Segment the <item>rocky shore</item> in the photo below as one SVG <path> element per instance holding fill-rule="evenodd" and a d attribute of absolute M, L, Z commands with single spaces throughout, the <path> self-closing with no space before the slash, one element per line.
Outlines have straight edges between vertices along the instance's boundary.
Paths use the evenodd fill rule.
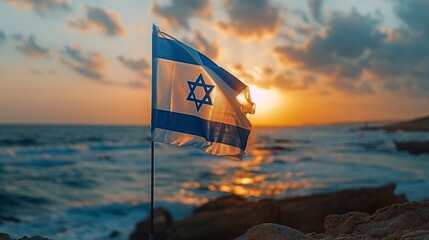
<path fill-rule="evenodd" d="M 379 130 L 383 130 L 387 132 L 395 132 L 402 131 L 411 132 L 422 131 L 424 132 L 429 131 L 429 116 L 423 117 L 411 120 L 387 124 L 380 126 L 364 126 L 359 130 L 366 131 Z M 414 155 L 425 154 L 429 154 L 429 139 L 424 141 L 414 141 L 394 142 L 395 146 L 397 150 L 404 151 Z"/>
<path fill-rule="evenodd" d="M 425 141 L 410 141 L 398 142 L 394 142 L 395 146 L 398 150 L 405 151 L 411 154 L 417 155 L 424 154 L 429 154 L 429 140 Z"/>
<path fill-rule="evenodd" d="M 324 233 L 313 233 L 305 234 L 300 231 L 282 225 L 270 223 L 265 223 L 251 228 L 243 235 L 234 240 L 272 240 L 276 239 L 280 240 L 314 240 L 321 239 L 325 240 L 340 239 L 348 239 L 352 240 L 363 239 L 383 239 L 424 240 L 429 239 L 429 201 L 423 202 L 415 202 L 399 204 L 395 204 L 378 210 L 372 215 L 362 212 L 352 212 L 340 215 L 330 215 L 326 217 L 324 223 L 325 229 Z"/>
<path fill-rule="evenodd" d="M 155 216 L 155 231 L 156 239 L 161 240 L 166 239 L 185 240 L 202 239 L 208 240 L 231 239 L 243 235 L 240 239 L 287 239 L 285 238 L 253 238 L 252 232 L 259 233 L 251 228 L 264 223 L 273 223 L 288 226 L 287 229 L 298 229 L 293 231 L 307 238 L 323 237 L 319 235 L 307 235 L 303 233 L 320 232 L 327 231 L 330 235 L 334 228 L 340 226 L 346 228 L 350 225 L 341 225 L 341 219 L 347 220 L 348 212 L 362 212 L 361 215 L 353 215 L 352 220 L 359 216 L 362 221 L 366 218 L 371 219 L 371 214 L 387 206 L 397 203 L 403 203 L 407 200 L 405 196 L 394 194 L 395 185 L 391 184 L 382 187 L 340 191 L 340 192 L 275 200 L 263 200 L 256 202 L 250 202 L 236 196 L 228 196 L 213 200 L 195 210 L 193 215 L 179 221 L 173 221 L 170 214 L 165 209 L 157 209 Z M 135 230 L 130 237 L 130 240 L 137 240 L 149 234 L 149 221 L 145 220 L 138 223 Z M 327 228 L 325 217 L 331 223 L 337 221 Z M 267 229 L 266 225 L 262 225 L 256 229 Z M 271 232 L 274 225 L 268 225 Z M 328 216 L 340 216 L 338 217 L 327 217 Z M 286 232 L 282 230 L 278 232 Z"/>
<path fill-rule="evenodd" d="M 427 117 L 422 117 L 414 119 L 408 121 L 404 121 L 387 124 L 380 126 L 366 126 L 361 128 L 361 130 L 383 130 L 387 132 L 406 131 L 429 131 L 429 116 L 425 116 Z"/>
<path fill-rule="evenodd" d="M 415 202 L 407 202 L 406 196 L 394 194 L 395 184 L 390 184 L 383 187 L 347 190 L 331 193 L 309 196 L 288 198 L 276 200 L 247 201 L 237 196 L 226 196 L 211 201 L 196 209 L 192 215 L 179 221 L 174 221 L 168 211 L 158 208 L 155 214 L 155 235 L 157 240 L 169 239 L 182 240 L 204 239 L 209 240 L 229 239 L 242 240 L 286 240 L 290 239 L 317 240 L 348 239 L 352 240 L 363 239 L 385 239 L 424 240 L 429 239 L 429 201 Z M 137 224 L 135 230 L 130 237 L 130 240 L 145 239 L 149 233 L 149 223 L 147 219 Z M 16 240 L 50 240 L 39 236 L 23 237 Z M 0 232 L 0 240 L 14 240 L 10 235 Z"/>

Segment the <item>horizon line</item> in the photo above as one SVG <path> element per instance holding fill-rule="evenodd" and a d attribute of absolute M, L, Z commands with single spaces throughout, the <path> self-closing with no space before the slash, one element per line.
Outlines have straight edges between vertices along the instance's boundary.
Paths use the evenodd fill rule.
<path fill-rule="evenodd" d="M 0 126 L 11 125 L 16 125 L 39 126 L 108 126 L 115 127 L 113 126 L 146 127 L 150 127 L 150 124 L 140 123 L 83 123 L 61 122 L 0 122 Z M 403 121 L 408 119 L 387 119 L 383 120 L 362 120 L 352 121 L 354 120 L 346 121 L 336 121 L 330 122 L 312 123 L 290 124 L 274 124 L 270 125 L 258 124 L 254 124 L 253 127 L 299 127 L 320 126 L 343 125 L 365 124 L 369 124 L 382 123 Z"/>

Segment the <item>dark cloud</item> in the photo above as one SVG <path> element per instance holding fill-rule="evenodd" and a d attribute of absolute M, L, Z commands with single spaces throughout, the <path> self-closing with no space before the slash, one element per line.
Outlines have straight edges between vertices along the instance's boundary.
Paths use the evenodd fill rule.
<path fill-rule="evenodd" d="M 429 19 L 429 1 L 425 0 L 408 0 L 406 1 L 402 0 L 398 2 L 395 8 L 396 13 L 401 20 L 405 22 L 410 29 L 418 33 L 429 34 L 429 23 L 428 25 Z"/>
<path fill-rule="evenodd" d="M 149 75 L 150 66 L 149 62 L 145 59 L 143 58 L 139 59 L 135 59 L 127 58 L 123 56 L 119 56 L 118 58 L 118 62 L 119 61 L 130 69 L 137 72 L 142 76 L 144 77 L 148 77 Z"/>
<path fill-rule="evenodd" d="M 260 0 L 256 1 L 242 0 L 226 0 L 225 3 L 227 13 L 229 17 L 229 22 L 220 22 L 219 26 L 223 29 L 236 35 L 245 38 L 262 38 L 268 35 L 273 35 L 277 33 L 284 21 L 283 17 L 281 15 L 279 7 L 272 4 L 270 0 Z"/>
<path fill-rule="evenodd" d="M 322 22 L 322 16 L 321 9 L 322 11 L 323 0 L 308 0 L 308 5 L 313 18 L 315 20 L 318 22 Z"/>
<path fill-rule="evenodd" d="M 172 27 L 177 28 L 182 28 L 189 29 L 189 21 L 192 17 L 196 16 L 202 18 L 211 18 L 212 6 L 210 0 L 172 0 L 169 5 L 160 5 L 157 3 L 152 4 L 152 12 L 161 17 L 165 19 L 170 23 Z"/>
<path fill-rule="evenodd" d="M 288 45 L 274 48 L 274 52 L 281 62 L 287 65 L 293 64 L 307 70 L 320 72 L 331 77 L 331 84 L 338 89 L 359 93 L 368 93 L 372 92 L 369 84 L 364 84 L 354 79 L 359 79 L 367 63 L 367 58 L 366 54 L 370 53 L 380 46 L 385 36 L 377 29 L 378 21 L 368 16 L 363 16 L 354 11 L 347 15 L 336 15 L 329 21 L 326 32 L 315 36 L 303 47 L 297 47 Z"/>
<path fill-rule="evenodd" d="M 126 31 L 122 23 L 120 16 L 116 13 L 112 11 L 105 7 L 94 7 L 89 5 L 85 5 L 85 16 L 76 20 L 71 20 L 67 22 L 67 25 L 78 30 L 83 32 L 94 31 L 100 31 L 108 36 L 118 36 L 125 35 Z"/>
<path fill-rule="evenodd" d="M 100 53 L 92 52 L 83 53 L 80 48 L 67 46 L 62 53 L 63 58 L 62 59 L 62 63 L 69 67 L 78 73 L 88 78 L 102 82 L 107 82 L 103 79 L 106 68 L 107 63 L 107 59 Z"/>
<path fill-rule="evenodd" d="M 312 37 L 304 46 L 299 47 L 288 44 L 274 48 L 274 53 L 283 64 L 287 66 L 293 65 L 304 71 L 318 73 L 322 77 L 328 80 L 331 85 L 337 89 L 353 93 L 373 93 L 376 89 L 402 93 L 408 96 L 429 96 L 429 43 L 429 1 L 425 0 L 410 0 L 406 1 L 393 1 L 395 13 L 403 23 L 400 27 L 382 30 L 378 27 L 379 21 L 372 16 L 364 16 L 354 11 L 347 15 L 339 13 L 334 14 L 327 23 L 327 28 L 322 32 Z"/>
<path fill-rule="evenodd" d="M 40 16 L 44 16 L 47 14 L 58 11 L 70 11 L 71 9 L 70 1 L 68 0 L 0 0 L 19 9 L 23 10 L 30 9 Z"/>
<path fill-rule="evenodd" d="M 2 31 L 0 31 L 0 45 L 6 41 L 6 34 Z"/>
<path fill-rule="evenodd" d="M 368 16 L 363 16 L 356 12 L 352 12 L 350 15 L 344 16 L 337 16 L 330 21 L 327 36 L 324 38 L 318 38 L 319 47 L 324 47 L 332 57 L 337 56 L 341 58 L 352 58 L 352 59 L 360 57 L 366 49 L 374 49 L 380 44 L 384 37 L 377 29 L 378 21 Z"/>
<path fill-rule="evenodd" d="M 49 49 L 41 46 L 40 45 L 36 43 L 36 39 L 34 35 L 31 35 L 26 39 L 21 36 L 20 38 L 16 38 L 15 41 L 15 48 L 19 51 L 28 56 L 32 58 L 45 59 L 49 57 Z"/>
<path fill-rule="evenodd" d="M 396 15 L 405 23 L 405 28 L 393 30 L 400 36 L 392 39 L 384 44 L 373 53 L 368 61 L 368 70 L 377 76 L 384 83 L 383 87 L 388 90 L 395 91 L 404 91 L 409 92 L 415 95 L 429 96 L 429 67 L 429 45 L 427 44 L 429 41 L 429 2 L 425 0 L 411 0 L 407 1 L 399 1 L 395 8 Z"/>
<path fill-rule="evenodd" d="M 216 60 L 219 56 L 220 50 L 219 46 L 217 42 L 213 42 L 211 43 L 198 31 L 197 30 L 194 34 L 194 38 L 192 39 L 184 39 L 185 42 L 192 46 L 212 59 Z"/>

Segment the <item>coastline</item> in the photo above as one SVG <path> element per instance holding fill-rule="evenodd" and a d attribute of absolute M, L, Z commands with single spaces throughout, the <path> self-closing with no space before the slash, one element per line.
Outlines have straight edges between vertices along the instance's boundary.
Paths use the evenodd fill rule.
<path fill-rule="evenodd" d="M 266 199 L 258 201 L 248 201 L 241 197 L 232 195 L 214 199 L 195 209 L 192 215 L 182 220 L 174 221 L 170 213 L 164 209 L 158 207 L 155 212 L 155 235 L 157 240 L 182 239 L 190 240 L 197 239 L 215 240 L 222 239 L 250 240 L 281 239 L 342 239 L 347 235 L 351 239 L 386 237 L 391 235 L 409 237 L 403 239 L 424 239 L 429 236 L 429 226 L 426 218 L 429 211 L 429 201 L 408 202 L 406 196 L 395 194 L 395 184 L 389 184 L 380 187 L 343 190 L 334 192 L 300 197 L 291 197 L 277 200 L 271 199 Z M 137 223 L 134 232 L 126 239 L 135 240 L 145 238 L 149 233 L 149 221 L 146 219 Z M 50 240 L 39 236 L 17 238 L 4 233 L 0 233 L 0 240 Z M 108 239 L 119 239 L 119 234 L 110 234 Z M 423 213 L 423 218 L 418 214 Z"/>
<path fill-rule="evenodd" d="M 286 198 L 277 200 L 269 199 L 258 201 L 248 201 L 237 196 L 232 195 L 215 199 L 197 208 L 191 216 L 178 221 L 173 221 L 167 210 L 158 208 L 155 212 L 155 235 L 157 239 L 204 239 L 208 240 L 227 239 L 233 239 L 243 234 L 249 229 L 260 224 L 269 222 L 284 225 L 306 233 L 323 231 L 325 217 L 334 214 L 343 214 L 356 211 L 372 213 L 379 209 L 395 203 L 404 203 L 408 199 L 403 195 L 394 194 L 395 184 L 390 184 L 376 188 L 367 188 L 346 190 L 309 196 Z M 135 231 L 130 235 L 130 240 L 136 240 L 149 234 L 149 219 L 138 222 Z"/>

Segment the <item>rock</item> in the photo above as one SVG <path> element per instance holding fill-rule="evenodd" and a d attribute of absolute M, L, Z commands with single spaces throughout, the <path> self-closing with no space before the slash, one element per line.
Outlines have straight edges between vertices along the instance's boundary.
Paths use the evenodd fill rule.
<path fill-rule="evenodd" d="M 236 240 L 263 240 L 261 239 L 268 240 L 310 240 L 311 238 L 307 236 L 303 233 L 299 231 L 289 227 L 277 224 L 265 223 L 260 225 L 250 228 L 245 234 L 235 239 Z"/>
<path fill-rule="evenodd" d="M 11 238 L 9 234 L 4 233 L 0 233 L 0 240 L 11 240 Z"/>
<path fill-rule="evenodd" d="M 162 238 L 158 236 L 162 236 L 163 234 L 171 224 L 173 220 L 171 214 L 166 210 L 162 208 L 156 208 L 154 211 L 154 236 L 155 234 L 157 240 L 161 240 Z M 130 238 L 131 240 L 138 239 L 138 240 L 142 239 L 146 239 L 146 238 L 150 233 L 150 218 L 147 219 L 138 223 L 137 224 L 135 230 L 131 235 Z"/>
<path fill-rule="evenodd" d="M 425 141 L 412 141 L 398 142 L 394 142 L 397 149 L 402 151 L 406 151 L 412 154 L 418 155 L 419 154 L 429 154 L 429 140 Z"/>
<path fill-rule="evenodd" d="M 284 226 L 273 224 L 261 224 L 250 229 L 243 235 L 235 239 L 238 240 L 254 240 L 289 239 L 318 239 L 331 240 L 335 239 L 342 240 L 375 239 L 382 239 L 423 240 L 429 240 L 429 201 L 419 202 L 415 202 L 400 204 L 394 204 L 384 208 L 379 209 L 372 215 L 361 212 L 350 212 L 346 214 L 338 215 L 330 215 L 325 218 L 325 233 L 312 233 L 305 235 L 300 231 Z"/>
<path fill-rule="evenodd" d="M 419 230 L 403 235 L 402 238 L 404 240 L 428 240 L 429 238 L 429 230 Z"/>
<path fill-rule="evenodd" d="M 384 208 L 378 209 L 375 213 L 371 215 L 364 213 L 356 212 L 352 212 L 342 215 L 331 215 L 326 217 L 325 222 L 325 226 L 326 230 L 324 234 L 312 235 L 316 239 L 332 239 L 347 238 L 370 239 L 374 238 L 393 239 L 429 239 L 429 201 L 419 203 L 415 202 L 400 204 L 394 204 Z"/>
<path fill-rule="evenodd" d="M 164 224 L 155 227 L 156 236 L 157 240 L 170 239 L 178 239 L 195 240 L 202 239 L 209 240 L 232 239 L 245 233 L 248 228 L 264 223 L 272 223 L 286 225 L 304 232 L 320 232 L 324 231 L 324 227 L 323 222 L 326 216 L 333 214 L 342 214 L 352 211 L 360 211 L 369 213 L 373 213 L 378 209 L 399 202 L 405 202 L 406 198 L 402 195 L 394 195 L 395 184 L 383 186 L 384 187 L 341 191 L 333 193 L 302 197 L 298 197 L 275 200 L 264 200 L 257 202 L 249 202 L 239 197 L 233 196 L 225 197 L 213 200 L 197 209 L 192 216 L 169 224 Z M 148 233 L 147 220 L 145 225 L 141 221 L 130 239 L 136 240 Z"/>

